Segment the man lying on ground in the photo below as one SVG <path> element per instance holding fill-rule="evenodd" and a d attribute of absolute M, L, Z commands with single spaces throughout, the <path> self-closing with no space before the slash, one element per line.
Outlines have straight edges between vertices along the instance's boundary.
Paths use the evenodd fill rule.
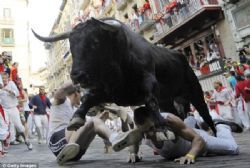
<path fill-rule="evenodd" d="M 166 140 L 161 140 L 157 139 L 156 133 L 156 129 L 151 118 L 151 114 L 149 110 L 145 107 L 140 107 L 134 111 L 134 118 L 137 129 L 125 133 L 113 142 L 113 148 L 116 152 L 130 145 L 130 162 L 134 162 L 139 161 L 138 156 L 139 145 L 139 141 L 144 137 L 146 138 L 146 144 L 151 147 L 164 158 L 169 160 L 173 160 L 173 159 L 181 164 L 189 164 L 194 163 L 198 156 L 204 156 L 208 154 L 227 155 L 235 155 L 239 154 L 239 148 L 232 135 L 231 130 L 232 128 L 237 132 L 241 132 L 242 128 L 235 123 L 221 120 L 218 120 L 215 122 L 217 131 L 217 137 L 215 137 L 203 130 L 188 127 L 181 119 L 174 115 L 170 113 L 162 113 L 165 119 L 165 127 L 173 131 L 175 135 L 175 140 L 167 140 L 172 138 L 167 136 L 166 135 Z M 187 121 L 191 119 L 194 120 L 192 117 L 188 117 L 186 121 L 189 123 L 194 123 L 194 122 Z"/>

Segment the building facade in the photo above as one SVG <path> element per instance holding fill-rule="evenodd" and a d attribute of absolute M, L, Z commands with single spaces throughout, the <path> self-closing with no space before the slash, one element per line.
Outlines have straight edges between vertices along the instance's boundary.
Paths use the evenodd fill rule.
<path fill-rule="evenodd" d="M 6 51 L 12 58 L 12 62 L 18 62 L 19 66 L 18 71 L 19 71 L 19 75 L 22 79 L 24 87 L 28 87 L 30 84 L 29 78 L 30 74 L 30 50 L 29 35 L 28 30 L 29 32 L 28 11 L 28 0 L 0 0 L 0 52 Z"/>
<path fill-rule="evenodd" d="M 72 61 L 69 50 L 69 44 L 68 40 L 62 40 L 64 41 L 60 41 L 53 43 L 45 43 L 45 46 L 48 52 L 47 64 L 46 66 L 48 67 L 47 86 L 48 92 L 52 92 L 53 91 L 60 86 L 66 81 L 70 79 L 69 73 L 70 71 Z M 73 0 L 71 1 L 63 0 L 60 8 L 60 12 L 54 24 L 50 34 L 51 35 L 70 30 L 75 23 L 80 11 L 79 8 L 81 1 L 79 0 Z"/>
<path fill-rule="evenodd" d="M 224 7 L 225 15 L 226 19 L 229 21 L 231 30 L 233 35 L 233 39 L 236 45 L 237 49 L 241 48 L 242 46 L 246 45 L 250 46 L 250 1 L 248 0 L 224 0 L 223 9 Z"/>
<path fill-rule="evenodd" d="M 44 67 L 42 68 L 41 68 L 35 72 L 33 73 L 31 73 L 30 77 L 32 80 L 32 84 L 30 84 L 29 90 L 29 94 L 33 94 L 34 95 L 39 93 L 39 87 L 41 86 L 45 86 L 46 92 L 48 88 L 46 87 L 47 85 L 47 83 L 48 69 Z"/>
<path fill-rule="evenodd" d="M 244 44 L 249 44 L 249 15 L 249 6 L 250 2 L 246 0 L 239 1 L 235 0 L 146 0 L 74 0 L 65 3 L 65 7 L 59 15 L 51 32 L 51 34 L 64 31 L 75 26 L 78 22 L 83 22 L 92 17 L 100 18 L 105 17 L 114 17 L 120 20 L 129 26 L 134 31 L 145 37 L 149 42 L 169 48 L 179 50 L 186 55 L 190 65 L 193 69 L 199 79 L 204 91 L 213 89 L 213 82 L 220 79 L 224 85 L 228 85 L 227 81 L 223 75 L 225 58 L 231 58 L 238 61 L 237 52 L 238 47 Z M 68 40 L 46 45 L 49 50 L 48 68 L 50 66 L 50 75 L 48 78 L 49 81 L 55 81 L 50 84 L 52 90 L 57 87 L 69 78 L 70 67 L 72 62 L 70 54 Z M 232 4 L 231 1 L 238 1 Z"/>

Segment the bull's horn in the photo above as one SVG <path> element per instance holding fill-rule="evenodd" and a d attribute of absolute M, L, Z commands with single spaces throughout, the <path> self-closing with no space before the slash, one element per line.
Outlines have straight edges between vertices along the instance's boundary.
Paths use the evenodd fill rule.
<path fill-rule="evenodd" d="M 111 31 L 116 31 L 121 27 L 121 23 L 118 21 L 114 19 L 110 18 L 111 19 L 106 19 L 102 20 L 96 19 L 92 17 L 91 20 L 92 18 L 92 22 L 93 21 L 101 26 L 103 29 Z"/>
<path fill-rule="evenodd" d="M 50 37 L 43 37 L 39 35 L 32 29 L 31 29 L 35 37 L 44 42 L 53 42 L 61 40 L 68 38 L 69 38 L 69 36 L 71 32 L 72 31 L 68 31 L 57 35 L 54 35 Z"/>

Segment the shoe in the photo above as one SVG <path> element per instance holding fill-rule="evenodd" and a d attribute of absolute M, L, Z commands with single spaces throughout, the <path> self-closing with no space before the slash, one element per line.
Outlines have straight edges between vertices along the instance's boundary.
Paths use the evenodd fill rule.
<path fill-rule="evenodd" d="M 25 142 L 26 146 L 27 146 L 28 150 L 32 150 L 33 149 L 33 145 L 29 142 Z"/>
<path fill-rule="evenodd" d="M 121 134 L 116 137 L 111 143 L 112 143 L 112 147 L 115 152 L 116 150 L 116 152 L 121 150 L 124 149 L 124 148 L 134 144 L 140 142 L 143 136 L 142 132 L 138 129 L 134 129 L 132 130 L 131 130 L 127 132 Z"/>
<path fill-rule="evenodd" d="M 17 145 L 21 143 L 19 142 L 15 140 L 15 141 L 10 142 L 10 145 Z"/>
<path fill-rule="evenodd" d="M 42 140 L 40 139 L 38 139 L 38 144 L 42 144 Z"/>
<path fill-rule="evenodd" d="M 76 157 L 78 154 L 80 150 L 80 146 L 79 145 L 74 143 L 72 143 L 65 145 L 65 146 L 60 152 L 57 156 L 57 162 L 60 166 L 61 165 L 70 160 Z"/>
<path fill-rule="evenodd" d="M 214 120 L 215 125 L 222 124 L 230 126 L 232 132 L 240 133 L 243 132 L 243 128 L 241 126 L 234 122 L 222 120 Z"/>
<path fill-rule="evenodd" d="M 69 131 L 75 131 L 85 124 L 85 119 L 83 119 L 80 117 L 74 117 L 70 120 L 70 124 L 69 122 L 67 129 Z"/>
<path fill-rule="evenodd" d="M 250 132 L 250 128 L 244 128 L 243 132 L 248 133 Z"/>
<path fill-rule="evenodd" d="M 2 152 L 3 154 L 7 154 L 8 152 L 8 150 L 4 148 L 3 148 Z"/>
<path fill-rule="evenodd" d="M 2 151 L 0 151 L 0 158 L 5 156 L 6 154 Z M 0 165 L 1 165 L 1 164 L 0 163 Z"/>

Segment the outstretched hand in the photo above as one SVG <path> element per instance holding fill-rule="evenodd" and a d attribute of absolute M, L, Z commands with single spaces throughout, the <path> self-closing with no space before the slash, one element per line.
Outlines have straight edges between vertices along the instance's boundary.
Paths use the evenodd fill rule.
<path fill-rule="evenodd" d="M 173 160 L 176 162 L 178 162 L 183 165 L 184 164 L 194 164 L 195 163 L 195 159 L 191 157 L 187 156 L 182 156 L 184 157 L 181 157 L 177 159 Z"/>

